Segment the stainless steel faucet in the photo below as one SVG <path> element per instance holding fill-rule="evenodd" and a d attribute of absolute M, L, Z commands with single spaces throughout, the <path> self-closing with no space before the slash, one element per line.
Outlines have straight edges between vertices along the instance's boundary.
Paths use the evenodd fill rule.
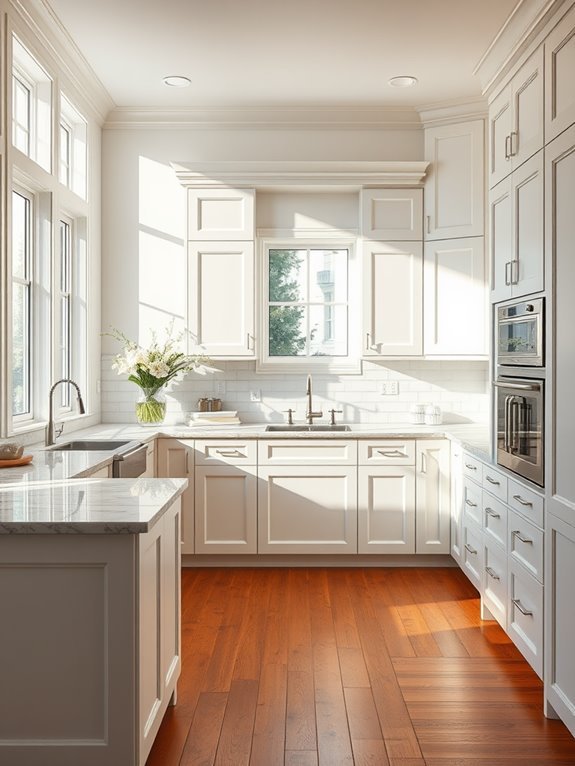
<path fill-rule="evenodd" d="M 77 383 L 70 379 L 60 379 L 53 384 L 49 392 L 49 417 L 45 437 L 45 446 L 49 446 L 55 443 L 54 433 L 55 429 L 53 417 L 53 395 L 57 386 L 62 383 L 67 383 L 75 387 L 77 394 L 77 401 L 79 414 L 85 414 L 85 409 L 80 389 Z M 58 431 L 57 436 L 61 434 L 63 427 Z"/>
<path fill-rule="evenodd" d="M 312 382 L 311 375 L 308 375 L 307 380 L 307 387 L 306 389 L 307 401 L 306 422 L 312 426 L 314 418 L 318 418 L 323 416 L 323 411 L 315 412 L 313 411 L 312 396 Z"/>

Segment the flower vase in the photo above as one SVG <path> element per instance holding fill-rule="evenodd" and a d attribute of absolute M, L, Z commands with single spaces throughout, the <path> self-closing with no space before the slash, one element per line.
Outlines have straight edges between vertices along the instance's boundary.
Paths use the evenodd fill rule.
<path fill-rule="evenodd" d="M 163 388 L 158 389 L 142 389 L 137 401 L 135 409 L 137 421 L 141 425 L 146 426 L 155 425 L 163 423 L 166 412 L 166 397 Z"/>

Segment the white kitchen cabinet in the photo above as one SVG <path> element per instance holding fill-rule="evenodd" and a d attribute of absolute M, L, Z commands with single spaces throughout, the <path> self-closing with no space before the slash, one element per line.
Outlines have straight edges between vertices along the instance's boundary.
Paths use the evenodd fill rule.
<path fill-rule="evenodd" d="M 364 284 L 363 297 L 364 357 L 422 355 L 422 289 L 423 255 L 421 242 L 385 242 L 364 241 L 363 246 L 363 274 Z"/>
<path fill-rule="evenodd" d="M 158 440 L 157 454 L 157 477 L 182 478 L 188 478 L 189 484 L 182 496 L 181 527 L 181 533 L 182 553 L 191 554 L 195 553 L 194 544 L 194 442 L 190 440 L 170 439 L 162 438 Z"/>
<path fill-rule="evenodd" d="M 575 89 L 573 85 L 573 74 L 575 70 L 575 8 L 572 7 L 551 32 L 545 40 L 545 139 L 547 144 L 575 122 Z"/>
<path fill-rule="evenodd" d="M 466 122 L 429 128 L 425 130 L 425 159 L 430 162 L 425 181 L 424 204 L 424 236 L 426 240 L 439 240 L 466 237 L 479 237 L 484 235 L 484 120 L 475 120 Z"/>
<path fill-rule="evenodd" d="M 359 483 L 358 498 L 358 552 L 362 553 L 415 554 L 415 520 L 416 516 L 415 475 L 415 467 L 402 465 L 380 465 L 376 466 L 360 466 L 358 478 Z"/>
<path fill-rule="evenodd" d="M 357 553 L 357 468 L 348 466 L 303 466 L 260 466 L 258 473 L 258 553 Z"/>
<path fill-rule="evenodd" d="M 543 223 L 544 214 L 543 151 L 527 161 L 515 172 L 490 191 L 491 279 L 491 300 L 496 302 L 541 291 L 544 287 L 544 256 Z"/>
<path fill-rule="evenodd" d="M 416 440 L 416 553 L 450 554 L 450 522 L 451 518 L 450 501 L 450 451 L 449 442 L 444 439 Z"/>
<path fill-rule="evenodd" d="M 463 448 L 456 442 L 451 443 L 451 461 L 450 466 L 451 488 L 451 496 L 450 500 L 451 514 L 450 532 L 451 540 L 451 554 L 461 567 L 462 553 L 462 531 L 463 509 Z"/>
<path fill-rule="evenodd" d="M 520 68 L 506 87 L 498 94 L 489 106 L 489 149 L 488 166 L 489 188 L 493 187 L 543 147 L 544 136 L 543 77 L 543 46 L 540 46 Z"/>
<path fill-rule="evenodd" d="M 543 677 L 543 586 L 523 568 L 521 564 L 510 558 L 508 562 L 509 572 L 508 599 L 508 633 L 515 644 L 539 676 Z"/>
<path fill-rule="evenodd" d="M 425 356 L 442 355 L 486 355 L 488 346 L 487 339 L 487 310 L 486 265 L 483 236 L 426 242 L 424 258 L 424 352 Z"/>
<path fill-rule="evenodd" d="M 188 242 L 188 326 L 194 343 L 202 346 L 206 354 L 215 358 L 255 358 L 254 313 L 254 242 L 230 241 Z"/>
<path fill-rule="evenodd" d="M 545 570 L 546 591 L 545 640 L 545 698 L 575 737 L 575 666 L 573 662 L 573 637 L 575 633 L 575 600 L 573 596 L 573 583 L 575 583 L 575 528 L 551 514 L 547 516 Z"/>
<path fill-rule="evenodd" d="M 484 563 L 483 560 L 484 553 L 482 529 L 464 517 L 462 528 L 462 563 L 461 567 L 463 571 L 476 588 L 481 592 L 482 584 Z"/>
<path fill-rule="evenodd" d="M 151 440 L 153 441 L 148 442 L 146 446 L 147 447 L 146 456 L 146 468 L 145 472 L 140 476 L 143 478 L 154 478 L 156 475 L 156 459 L 155 440 Z"/>
<path fill-rule="evenodd" d="M 255 217 L 254 212 L 255 190 L 251 189 L 215 188 L 194 188 L 188 190 L 188 240 L 199 240 L 218 241 L 225 240 L 240 241 L 244 240 L 253 241 L 255 234 Z"/>
<path fill-rule="evenodd" d="M 483 562 L 482 585 L 481 593 L 482 619 L 494 617 L 505 631 L 507 627 L 507 605 L 508 599 L 507 586 L 507 558 L 505 550 L 484 536 Z M 488 609 L 489 617 L 483 610 Z"/>
<path fill-rule="evenodd" d="M 215 465 L 197 465 L 194 473 L 195 489 L 195 550 L 197 554 L 206 553 L 219 554 L 234 553 L 257 554 L 257 466 Z"/>
<path fill-rule="evenodd" d="M 361 233 L 367 239 L 389 241 L 420 241 L 422 237 L 423 191 L 419 189 L 363 189 L 360 193 L 361 223 Z"/>

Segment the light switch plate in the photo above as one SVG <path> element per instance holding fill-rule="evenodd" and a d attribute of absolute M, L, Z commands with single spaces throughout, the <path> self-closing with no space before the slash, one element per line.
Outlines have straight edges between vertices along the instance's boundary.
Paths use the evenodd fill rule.
<path fill-rule="evenodd" d="M 255 389 L 250 391 L 250 401 L 253 402 L 261 402 L 261 390 L 259 389 Z"/>
<path fill-rule="evenodd" d="M 226 385 L 224 380 L 216 380 L 214 383 L 214 393 L 221 396 L 225 394 Z"/>
<path fill-rule="evenodd" d="M 396 379 L 391 381 L 386 381 L 382 382 L 381 387 L 381 395 L 399 395 L 399 383 Z"/>

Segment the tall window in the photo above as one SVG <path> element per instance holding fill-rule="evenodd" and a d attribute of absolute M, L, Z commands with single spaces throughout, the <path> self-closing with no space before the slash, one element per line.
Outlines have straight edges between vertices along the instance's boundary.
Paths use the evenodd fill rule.
<path fill-rule="evenodd" d="M 32 105 L 33 93 L 33 85 L 21 72 L 15 71 L 13 75 L 13 142 L 14 146 L 29 157 L 31 150 Z"/>
<path fill-rule="evenodd" d="M 59 153 L 59 181 L 83 199 L 86 199 L 87 179 L 87 122 L 66 96 L 61 93 L 60 100 Z"/>
<path fill-rule="evenodd" d="M 60 331 L 59 345 L 60 355 L 60 378 L 68 378 L 72 376 L 72 250 L 71 222 L 67 220 L 61 220 L 59 230 L 59 249 L 60 293 L 59 297 Z M 70 408 L 70 386 L 64 385 L 60 387 L 61 393 L 61 407 Z"/>
<path fill-rule="evenodd" d="M 32 231 L 31 223 L 32 211 L 32 199 L 17 191 L 13 191 L 12 196 L 12 389 L 13 393 L 12 412 L 15 418 L 24 419 L 32 416 L 31 374 L 32 366 L 32 314 L 33 298 L 32 294 L 33 276 Z"/>

